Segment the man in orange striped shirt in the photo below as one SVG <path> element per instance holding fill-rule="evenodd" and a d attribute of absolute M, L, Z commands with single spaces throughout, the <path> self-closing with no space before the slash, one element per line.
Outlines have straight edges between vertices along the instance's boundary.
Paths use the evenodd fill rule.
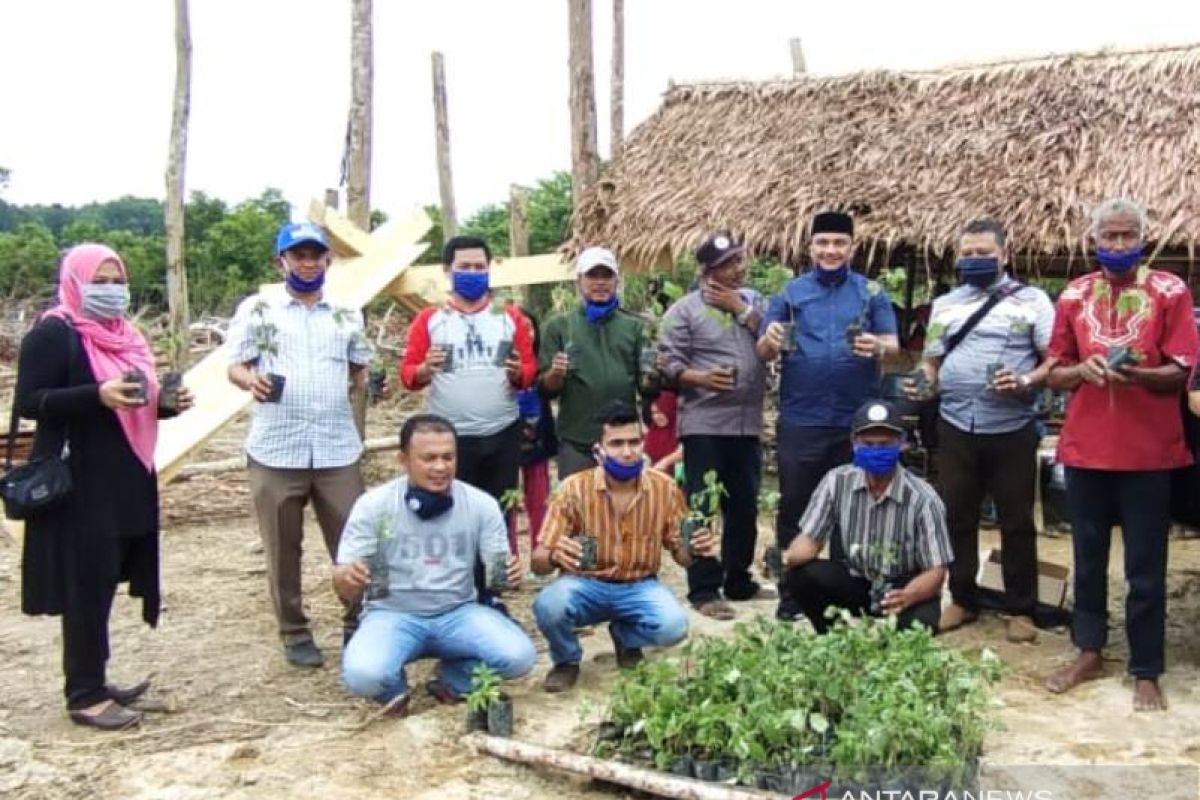
<path fill-rule="evenodd" d="M 620 668 L 631 668 L 643 659 L 643 646 L 671 646 L 687 636 L 687 614 L 675 596 L 656 579 L 663 549 L 670 550 L 674 560 L 686 569 L 695 557 L 714 558 L 719 548 L 709 530 L 697 529 L 685 543 L 679 529 L 688 511 L 682 492 L 668 475 L 644 468 L 642 423 L 633 408 L 618 404 L 606 412 L 595 452 L 602 465 L 567 477 L 551 503 L 538 548 L 532 554 L 532 570 L 543 575 L 557 568 L 562 576 L 540 592 L 533 606 L 538 626 L 549 642 L 553 666 L 543 685 L 549 693 L 569 689 L 577 682 L 582 651 L 574 629 L 607 621 Z"/>

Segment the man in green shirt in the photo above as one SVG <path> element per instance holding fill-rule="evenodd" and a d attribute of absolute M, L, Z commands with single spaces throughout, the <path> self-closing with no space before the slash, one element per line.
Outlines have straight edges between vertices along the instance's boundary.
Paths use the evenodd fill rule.
<path fill-rule="evenodd" d="M 579 307 L 550 319 L 543 330 L 539 350 L 539 370 L 541 387 L 548 396 L 560 400 L 557 424 L 561 445 L 558 456 L 558 477 L 560 481 L 569 475 L 596 466 L 591 447 L 597 440 L 601 425 L 594 413 L 614 400 L 635 406 L 639 387 L 639 356 L 646 339 L 645 325 L 637 317 L 619 308 L 619 275 L 617 259 L 609 249 L 593 247 L 583 251 L 576 260 L 577 287 L 582 302 Z"/>

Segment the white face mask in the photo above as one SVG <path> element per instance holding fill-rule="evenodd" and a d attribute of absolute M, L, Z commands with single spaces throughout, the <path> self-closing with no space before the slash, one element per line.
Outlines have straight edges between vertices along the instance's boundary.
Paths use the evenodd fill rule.
<path fill-rule="evenodd" d="M 85 316 L 98 321 L 108 321 L 118 319 L 124 316 L 130 304 L 130 295 L 128 286 L 124 284 L 112 283 L 108 284 L 85 284 L 81 287 L 82 303 L 82 311 Z"/>

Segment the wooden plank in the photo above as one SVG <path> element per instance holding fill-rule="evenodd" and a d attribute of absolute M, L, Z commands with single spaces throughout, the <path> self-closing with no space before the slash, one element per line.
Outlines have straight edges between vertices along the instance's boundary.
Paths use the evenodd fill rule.
<path fill-rule="evenodd" d="M 360 255 L 347 258 L 336 258 L 329 271 L 326 283 L 326 293 L 335 302 L 361 309 L 395 280 L 426 248 L 420 241 L 432 224 L 428 216 L 420 208 L 407 218 L 383 226 L 370 235 L 358 231 L 343 217 L 326 209 L 318 214 L 332 239 L 357 250 Z M 181 417 L 161 422 L 155 460 L 161 484 L 168 482 L 191 454 L 202 448 L 213 435 L 248 407 L 252 401 L 249 394 L 234 387 L 227 380 L 228 344 L 223 344 L 186 373 L 184 382 L 196 395 L 196 405 Z M 264 288 L 268 291 L 283 291 L 281 283 Z"/>
<path fill-rule="evenodd" d="M 534 256 L 494 260 L 492 265 L 490 285 L 496 289 L 547 283 L 573 281 L 575 277 L 573 265 L 556 254 L 545 254 Z M 423 265 L 412 267 L 391 283 L 386 290 L 389 295 L 397 299 L 417 296 L 430 303 L 440 303 L 445 299 L 449 286 L 443 267 L 439 265 Z"/>

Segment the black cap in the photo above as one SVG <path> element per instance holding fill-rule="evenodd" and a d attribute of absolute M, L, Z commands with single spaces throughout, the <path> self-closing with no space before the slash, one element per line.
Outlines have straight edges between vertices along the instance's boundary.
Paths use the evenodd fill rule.
<path fill-rule="evenodd" d="M 901 434 L 905 432 L 899 412 L 892 403 L 882 400 L 870 400 L 863 404 L 854 414 L 852 426 L 852 431 L 856 435 L 866 430 L 878 428 L 889 429 Z"/>
<path fill-rule="evenodd" d="M 705 270 L 717 268 L 732 258 L 743 253 L 745 248 L 737 242 L 728 231 L 719 231 L 710 235 L 695 253 L 696 259 Z"/>
<path fill-rule="evenodd" d="M 840 212 L 827 211 L 816 214 L 813 219 L 811 230 L 812 235 L 823 233 L 840 233 L 853 237 L 854 233 L 853 219 L 847 214 Z"/>

